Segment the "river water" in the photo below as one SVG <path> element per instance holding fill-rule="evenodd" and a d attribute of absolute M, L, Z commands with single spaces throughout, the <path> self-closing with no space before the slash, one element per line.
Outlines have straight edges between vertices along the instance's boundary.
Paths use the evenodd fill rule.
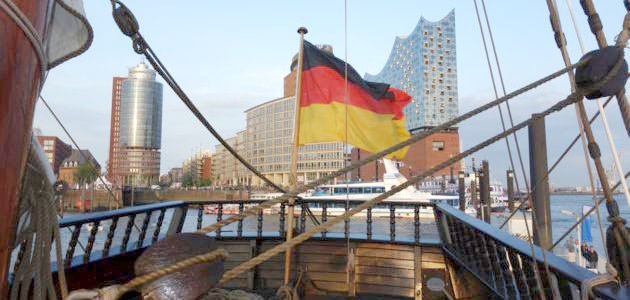
<path fill-rule="evenodd" d="M 591 195 L 551 195 L 552 234 L 555 242 L 575 221 L 575 216 L 565 215 L 562 211 L 571 211 L 579 215 L 584 205 L 593 205 Z M 396 219 L 395 230 L 395 239 L 401 241 L 414 241 L 414 219 Z M 389 218 L 374 218 L 372 225 L 372 238 L 386 240 L 390 238 L 390 227 Z M 439 239 L 434 221 L 430 219 L 421 219 L 420 234 L 421 241 L 438 241 Z M 605 259 L 604 247 L 595 216 L 591 228 L 594 246 L 599 253 L 600 261 L 600 270 L 602 270 Z M 263 236 L 279 235 L 279 219 L 277 215 L 264 215 L 263 222 Z M 351 219 L 349 226 L 352 237 L 365 238 L 367 230 L 366 220 L 363 216 Z M 105 242 L 110 222 L 101 222 L 102 230 L 98 232 L 94 245 L 94 251 L 101 250 Z M 197 210 L 189 210 L 183 230 L 185 232 L 194 232 L 197 227 Z M 243 228 L 244 235 L 255 235 L 257 230 L 257 216 L 245 218 Z M 121 218 L 118 225 L 112 247 L 122 244 L 123 233 L 128 222 L 127 218 Z M 139 238 L 138 230 L 142 227 L 144 216 L 138 216 L 135 221 L 136 227 L 132 232 L 128 247 L 135 247 Z M 630 209 L 622 195 L 616 195 L 615 198 L 619 204 L 621 214 L 626 220 L 630 220 Z M 86 245 L 89 235 L 89 229 L 84 225 L 79 238 L 80 244 L 76 246 L 75 255 L 82 254 L 82 246 Z M 150 243 L 157 224 L 158 213 L 154 213 L 151 218 L 144 244 Z M 343 237 L 344 223 L 336 224 L 327 234 L 328 237 Z M 69 229 L 61 229 L 62 249 L 65 253 L 71 233 Z M 237 222 L 223 228 L 222 234 L 226 236 L 236 234 L 237 228 Z M 564 240 L 553 252 L 563 257 L 567 252 Z M 216 216 L 203 214 L 203 226 L 216 222 Z M 608 226 L 606 206 L 602 205 L 600 209 L 603 225 Z M 505 218 L 500 215 L 493 215 L 493 225 L 498 226 Z M 163 223 L 162 234 L 166 229 L 171 217 L 168 210 Z M 81 214 L 66 214 L 66 217 L 74 217 Z M 306 221 L 307 228 L 313 226 L 311 221 Z M 577 238 L 575 230 L 571 234 Z"/>

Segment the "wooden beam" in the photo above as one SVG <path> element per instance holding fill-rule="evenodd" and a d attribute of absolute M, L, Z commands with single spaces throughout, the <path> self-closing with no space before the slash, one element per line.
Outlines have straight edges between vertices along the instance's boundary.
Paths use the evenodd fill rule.
<path fill-rule="evenodd" d="M 421 300 L 422 298 L 422 252 L 421 247 L 417 246 L 415 247 L 414 248 L 414 281 L 415 285 L 414 290 L 415 299 L 417 300 Z"/>

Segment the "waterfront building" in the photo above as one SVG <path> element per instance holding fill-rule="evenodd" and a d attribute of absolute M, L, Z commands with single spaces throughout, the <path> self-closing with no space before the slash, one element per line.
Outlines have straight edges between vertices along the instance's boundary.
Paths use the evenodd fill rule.
<path fill-rule="evenodd" d="M 49 161 L 54 172 L 57 176 L 59 173 L 59 168 L 62 161 L 71 155 L 72 151 L 72 147 L 65 143 L 55 136 L 51 136 L 37 135 L 37 139 Z"/>
<path fill-rule="evenodd" d="M 412 102 L 405 107 L 404 111 L 408 129 L 413 132 L 430 129 L 458 116 L 457 72 L 456 55 L 455 14 L 453 10 L 441 20 L 432 22 L 421 17 L 413 31 L 407 36 L 396 37 L 391 53 L 383 69 L 377 75 L 365 74 L 367 80 L 387 83 L 408 93 L 412 98 Z M 406 176 L 416 175 L 459 153 L 460 147 L 457 128 L 450 129 L 431 135 L 412 145 L 406 157 L 398 162 L 400 172 Z M 381 162 L 372 162 L 353 172 L 353 179 L 367 181 L 382 179 L 384 169 Z M 438 171 L 435 176 L 446 176 L 457 175 L 461 165 L 457 164 L 452 167 Z M 351 154 L 353 162 L 366 157 L 370 154 L 355 147 Z"/>
<path fill-rule="evenodd" d="M 223 145 L 220 144 L 215 147 L 215 152 L 212 156 L 212 160 L 211 171 L 213 179 L 213 185 L 218 187 L 235 186 L 245 187 L 250 185 L 252 179 L 251 172 L 230 153 L 227 150 Z M 246 131 L 240 131 L 233 137 L 226 139 L 226 142 L 238 153 L 247 158 L 247 154 L 248 150 L 246 144 Z"/>
<path fill-rule="evenodd" d="M 162 85 L 155 81 L 155 71 L 150 69 L 144 62 L 134 67 L 130 68 L 128 78 L 118 80 L 114 78 L 114 85 L 112 111 L 112 125 L 110 141 L 110 162 L 112 167 L 110 179 L 117 184 L 140 186 L 149 186 L 159 181 L 162 115 Z"/>
<path fill-rule="evenodd" d="M 431 22 L 422 17 L 412 32 L 407 36 L 400 36 L 396 37 L 391 53 L 383 69 L 377 74 L 373 75 L 369 74 L 365 75 L 366 80 L 389 83 L 394 87 L 404 90 L 412 97 L 412 101 L 404 110 L 408 128 L 413 131 L 418 129 L 436 126 L 454 118 L 458 115 L 457 73 L 456 54 L 455 15 L 454 10 L 441 20 L 435 22 Z"/>
<path fill-rule="evenodd" d="M 77 182 L 74 174 L 78 171 L 81 166 L 92 164 L 95 168 L 98 176 L 100 172 L 101 167 L 90 151 L 85 149 L 80 151 L 76 149 L 72 149 L 69 157 L 68 157 L 60 164 L 58 180 L 64 181 L 70 186 L 76 186 Z M 87 158 L 89 162 L 85 159 Z"/>
<path fill-rule="evenodd" d="M 120 109 L 122 93 L 122 83 L 128 78 L 124 77 L 114 77 L 112 87 L 112 100 L 110 122 L 110 133 L 109 156 L 107 168 L 107 173 L 109 181 L 117 185 L 121 185 L 119 175 L 122 171 L 122 162 L 120 142 Z"/>
<path fill-rule="evenodd" d="M 247 128 L 247 159 L 252 165 L 276 184 L 289 186 L 290 163 L 293 139 L 293 131 L 295 115 L 295 95 L 272 100 L 246 110 Z M 309 182 L 343 167 L 344 159 L 344 144 L 337 142 L 330 143 L 319 143 L 300 146 L 298 152 L 297 180 L 302 183 Z M 252 185 L 257 186 L 263 185 L 259 178 L 252 178 Z"/>
<path fill-rule="evenodd" d="M 205 161 L 212 156 L 212 152 L 209 150 L 200 150 L 192 155 L 184 161 L 181 169 L 182 173 L 181 182 L 185 185 L 189 185 L 198 186 L 205 182 L 203 181 L 211 178 L 204 178 L 204 159 Z"/>
<path fill-rule="evenodd" d="M 412 145 L 404 159 L 397 162 L 399 172 L 408 178 L 419 174 L 452 157 L 460 152 L 459 136 L 456 130 L 438 132 L 428 136 Z M 352 172 L 352 180 L 369 181 L 382 180 L 385 171 L 382 160 L 379 160 L 365 165 Z M 456 177 L 460 169 L 460 164 L 455 164 L 450 167 L 438 171 L 433 176 L 438 177 L 445 176 L 449 177 L 452 176 Z M 351 159 L 353 163 L 361 159 L 367 158 L 371 153 L 361 150 L 357 148 L 353 148 L 351 152 Z"/>

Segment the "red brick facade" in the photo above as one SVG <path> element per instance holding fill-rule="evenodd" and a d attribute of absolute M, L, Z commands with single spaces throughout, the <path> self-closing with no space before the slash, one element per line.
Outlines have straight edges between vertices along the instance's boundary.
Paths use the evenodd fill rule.
<path fill-rule="evenodd" d="M 120 170 L 123 158 L 123 153 L 120 148 L 119 140 L 120 136 L 120 108 L 122 96 L 121 97 L 122 87 L 122 83 L 128 78 L 120 77 L 113 77 L 112 96 L 111 122 L 110 133 L 110 139 L 109 156 L 107 170 L 108 179 L 113 183 L 117 184 L 121 184 L 121 177 Z"/>
<path fill-rule="evenodd" d="M 399 170 L 404 176 L 409 177 L 416 175 L 446 160 L 460 152 L 459 137 L 457 130 L 452 130 L 433 134 L 422 140 L 412 145 L 407 154 L 400 164 Z M 382 162 L 372 162 L 360 168 L 352 173 L 352 177 L 355 181 L 360 178 L 364 181 L 382 180 L 384 172 L 384 168 Z M 370 153 L 354 148 L 351 154 L 352 158 L 352 162 L 368 157 Z M 451 168 L 447 168 L 439 171 L 434 175 L 435 177 L 445 175 L 450 176 L 451 172 Z M 457 176 L 460 164 L 458 163 L 452 165 L 453 176 Z"/>
<path fill-rule="evenodd" d="M 44 151 L 53 170 L 55 174 L 59 175 L 59 168 L 62 161 L 71 155 L 72 150 L 71 146 L 65 143 L 55 136 L 37 136 L 38 141 Z"/>
<path fill-rule="evenodd" d="M 212 165 L 211 156 L 207 156 L 202 158 L 201 178 L 203 180 L 212 180 L 212 174 L 211 167 Z"/>

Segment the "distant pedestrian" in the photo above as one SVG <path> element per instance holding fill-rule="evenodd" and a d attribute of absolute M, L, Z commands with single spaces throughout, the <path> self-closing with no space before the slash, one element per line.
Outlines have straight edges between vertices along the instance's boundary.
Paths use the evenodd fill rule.
<path fill-rule="evenodd" d="M 598 264 L 598 254 L 596 250 L 591 246 L 590 250 L 591 266 L 592 269 L 596 269 Z"/>

